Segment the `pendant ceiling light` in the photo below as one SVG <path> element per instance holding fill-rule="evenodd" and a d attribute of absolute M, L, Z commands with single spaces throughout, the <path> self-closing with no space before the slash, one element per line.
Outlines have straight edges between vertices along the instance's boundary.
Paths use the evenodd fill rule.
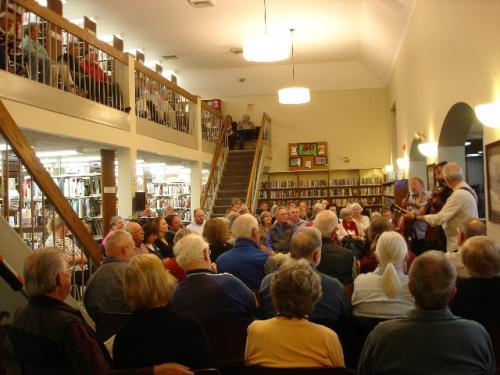
<path fill-rule="evenodd" d="M 299 104 L 308 103 L 310 100 L 310 92 L 309 88 L 303 87 L 292 86 L 278 90 L 279 104 Z M 294 44 L 293 35 L 294 29 L 290 29 L 291 35 L 292 36 L 291 40 L 292 48 L 291 46 L 292 62 L 292 83 L 295 84 L 295 76 L 294 53 Z"/>
<path fill-rule="evenodd" d="M 266 0 L 264 0 L 264 24 L 265 32 L 263 35 L 259 35 L 245 39 L 243 45 L 243 55 L 246 60 L 257 62 L 273 62 L 287 59 L 290 53 L 289 46 L 289 39 L 285 36 L 267 34 L 267 17 Z"/>

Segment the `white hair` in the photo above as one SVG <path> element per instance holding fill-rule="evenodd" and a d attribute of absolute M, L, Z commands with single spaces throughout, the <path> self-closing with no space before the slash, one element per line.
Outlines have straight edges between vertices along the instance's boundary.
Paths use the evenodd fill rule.
<path fill-rule="evenodd" d="M 177 254 L 176 259 L 177 263 L 185 270 L 189 267 L 191 263 L 198 260 L 203 257 L 203 251 L 208 248 L 209 248 L 209 244 L 200 236 L 196 234 L 190 234 L 180 239 L 175 245 L 174 250 L 175 254 Z"/>
<path fill-rule="evenodd" d="M 349 215 L 353 215 L 353 211 L 352 210 L 350 207 L 345 207 L 340 210 L 340 217 L 342 217 L 342 218 L 346 215 L 351 214 Z"/>
<path fill-rule="evenodd" d="M 312 210 L 313 215 L 316 216 L 317 214 L 325 209 L 324 205 L 321 203 L 317 203 L 313 205 Z"/>
<path fill-rule="evenodd" d="M 132 241 L 132 236 L 130 232 L 123 230 L 117 230 L 112 232 L 106 240 L 105 250 L 106 256 L 116 256 L 118 251 L 124 246 L 128 245 Z"/>
<path fill-rule="evenodd" d="M 65 271 L 68 266 L 64 252 L 62 250 L 50 247 L 45 247 L 31 252 L 26 258 L 24 264 L 25 289 L 29 297 L 48 294 L 48 293 L 56 291 L 57 285 L 57 278 L 58 274 Z"/>
<path fill-rule="evenodd" d="M 398 232 L 383 232 L 380 236 L 377 242 L 375 253 L 380 266 L 383 270 L 382 284 L 386 294 L 390 297 L 396 297 L 401 291 L 401 282 L 398 274 L 395 268 L 400 268 L 402 264 L 405 260 L 408 252 L 405 240 Z"/>
<path fill-rule="evenodd" d="M 442 169 L 442 173 L 445 180 L 448 180 L 460 182 L 464 181 L 464 177 L 463 172 L 461 168 L 457 163 L 453 162 L 448 162 L 450 163 L 445 164 L 443 168 Z"/>
<path fill-rule="evenodd" d="M 362 207 L 358 202 L 354 202 L 349 206 L 351 210 L 354 210 L 356 208 L 360 210 L 362 213 L 363 209 Z"/>
<path fill-rule="evenodd" d="M 318 213 L 315 218 L 314 223 L 314 227 L 318 229 L 321 233 L 322 237 L 330 237 L 335 228 L 338 226 L 338 220 L 337 215 L 333 212 L 329 210 L 325 210 Z"/>
<path fill-rule="evenodd" d="M 251 239 L 252 237 L 253 229 L 258 230 L 259 227 L 257 219 L 251 214 L 248 213 L 238 216 L 232 225 L 231 231 L 234 238 L 239 239 L 237 238 L 242 238 Z"/>

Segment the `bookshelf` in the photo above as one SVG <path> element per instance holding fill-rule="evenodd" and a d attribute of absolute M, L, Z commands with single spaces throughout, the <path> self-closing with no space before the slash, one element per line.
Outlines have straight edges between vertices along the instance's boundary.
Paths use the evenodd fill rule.
<path fill-rule="evenodd" d="M 338 206 L 342 207 L 354 202 L 359 202 L 369 210 L 381 208 L 382 202 L 382 186 L 383 176 L 382 169 L 376 168 L 372 169 L 304 171 L 282 172 L 269 173 L 264 177 L 259 194 L 259 202 L 265 201 L 271 206 L 275 204 L 280 205 L 305 200 L 310 206 L 324 199 L 334 203 Z"/>
<path fill-rule="evenodd" d="M 191 186 L 189 182 L 182 180 L 176 180 L 162 175 L 145 177 L 145 188 L 147 203 L 148 207 L 155 209 L 159 215 L 163 214 L 166 207 L 171 206 L 173 207 L 175 212 L 180 216 L 183 222 L 191 222 Z"/>
<path fill-rule="evenodd" d="M 408 180 L 404 179 L 402 180 L 396 180 L 384 182 L 382 185 L 383 192 L 382 201 L 383 206 L 390 207 L 393 202 L 398 205 L 402 205 L 402 200 L 406 198 L 409 190 L 408 185 Z"/>

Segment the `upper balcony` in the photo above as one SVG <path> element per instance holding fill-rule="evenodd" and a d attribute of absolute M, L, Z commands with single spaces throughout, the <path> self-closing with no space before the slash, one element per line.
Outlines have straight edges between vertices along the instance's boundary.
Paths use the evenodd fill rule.
<path fill-rule="evenodd" d="M 200 99 L 144 65 L 140 55 L 135 57 L 123 52 L 123 41 L 115 38 L 112 46 L 95 38 L 95 25 L 87 18 L 84 30 L 57 14 L 57 6 L 52 10 L 42 6 L 31 0 L 0 0 L 0 98 L 6 99 L 6 104 L 22 126 L 30 129 L 102 142 L 117 146 L 141 149 L 151 146 L 152 151 L 164 150 L 167 142 L 171 153 L 177 156 L 190 155 L 193 160 L 208 159 L 213 152 L 222 128 L 221 113 L 202 103 Z M 59 1 L 51 2 L 61 6 Z"/>

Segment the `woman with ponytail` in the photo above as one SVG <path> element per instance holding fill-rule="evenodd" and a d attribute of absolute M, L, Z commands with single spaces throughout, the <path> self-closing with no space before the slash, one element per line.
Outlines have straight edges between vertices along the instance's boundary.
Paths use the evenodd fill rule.
<path fill-rule="evenodd" d="M 408 277 L 404 272 L 408 252 L 406 243 L 403 237 L 397 232 L 385 232 L 380 235 L 376 244 L 375 255 L 378 261 L 378 266 L 374 271 L 366 274 L 359 275 L 354 282 L 354 291 L 352 297 L 353 316 L 386 319 L 403 316 L 406 312 L 414 307 L 414 300 L 408 289 Z"/>

